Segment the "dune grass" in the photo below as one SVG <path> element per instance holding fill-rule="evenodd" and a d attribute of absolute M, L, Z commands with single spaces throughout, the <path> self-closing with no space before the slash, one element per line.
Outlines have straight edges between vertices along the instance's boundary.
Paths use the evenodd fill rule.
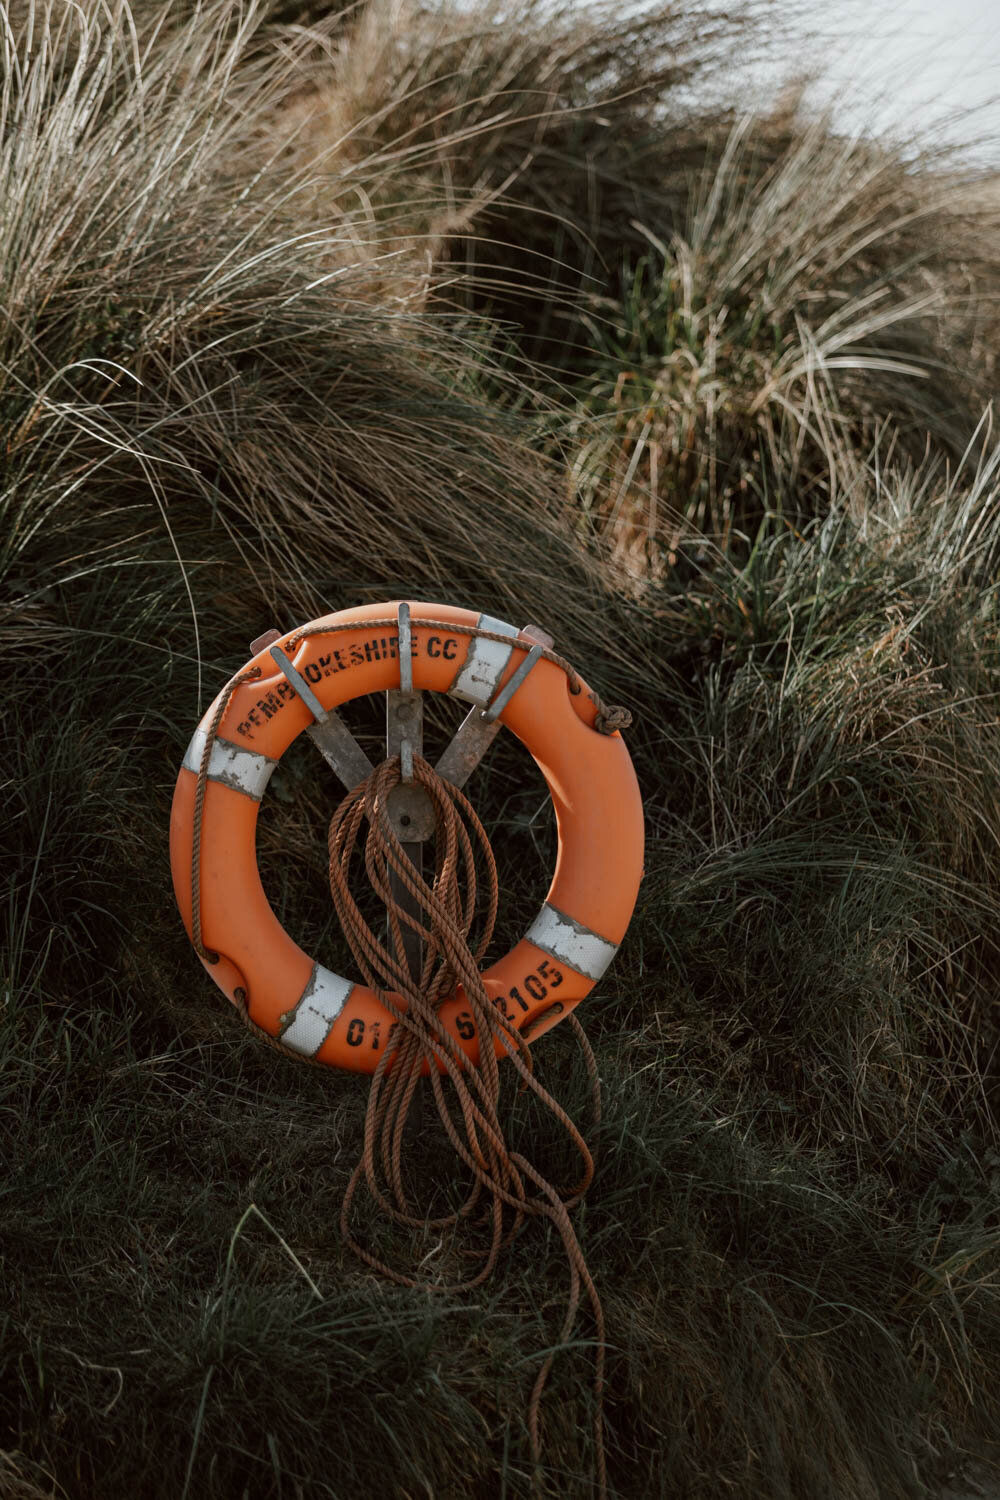
<path fill-rule="evenodd" d="M 559 1319 L 565 1273 L 540 1227 L 525 1230 L 489 1287 L 466 1301 L 382 1285 L 344 1252 L 336 1226 L 340 1196 L 360 1146 L 366 1083 L 276 1057 L 217 1005 L 174 912 L 165 853 L 169 797 L 192 725 L 258 633 L 353 603 L 410 594 L 545 624 L 600 690 L 636 713 L 629 740 L 649 814 L 647 874 L 627 944 L 584 1010 L 606 1086 L 597 1179 L 577 1223 L 609 1317 L 609 1472 L 620 1496 L 859 1500 L 915 1495 L 1000 1426 L 1000 1135 L 998 1131 L 998 451 L 987 401 L 997 348 L 989 199 L 954 164 L 843 140 L 789 108 L 757 121 L 706 105 L 708 79 L 763 39 L 752 11 L 665 10 L 623 23 L 612 12 L 330 13 L 317 6 L 102 7 L 12 7 L 0 124 L 0 413 L 4 462 L 0 626 L 8 673 L 0 1188 L 0 1494 L 15 1497 L 513 1497 L 532 1493 L 525 1396 Z M 291 755 L 262 818 L 262 864 L 281 918 L 333 945 L 323 886 L 325 824 L 338 792 L 304 756 Z M 545 891 L 553 838 L 541 788 L 513 744 L 499 743 L 474 788 L 495 837 L 512 928 Z M 543 1494 L 593 1493 L 587 1325 L 582 1318 L 546 1397 Z M 564 1027 L 540 1042 L 535 1064 L 576 1118 L 587 1119 L 585 1069 Z M 525 1099 L 511 1097 L 510 1126 L 555 1151 Z"/>

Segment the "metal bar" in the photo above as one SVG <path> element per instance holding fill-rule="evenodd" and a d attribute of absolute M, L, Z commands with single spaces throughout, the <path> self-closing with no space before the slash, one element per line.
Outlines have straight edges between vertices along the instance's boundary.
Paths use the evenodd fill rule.
<path fill-rule="evenodd" d="M 322 705 L 309 684 L 284 652 L 278 646 L 272 646 L 270 654 L 290 684 L 305 703 L 316 720 L 321 723 L 326 719 L 328 711 Z"/>
<path fill-rule="evenodd" d="M 473 707 L 462 722 L 437 763 L 436 768 L 438 774 L 457 788 L 463 787 L 483 757 L 502 727 L 498 715 L 508 698 L 507 696 L 496 711 L 487 713 L 477 705 Z M 526 638 L 538 646 L 550 649 L 554 643 L 553 637 L 537 625 L 528 624 L 518 633 L 522 638 Z M 514 674 L 511 696 L 534 664 L 533 660 L 530 665 L 519 670 L 523 675 Z"/>
<path fill-rule="evenodd" d="M 390 690 L 386 693 L 386 731 L 387 759 L 398 754 L 403 762 L 401 771 L 404 781 L 412 782 L 412 756 L 422 754 L 423 730 L 423 701 L 421 692 Z"/>
<path fill-rule="evenodd" d="M 391 690 L 386 693 L 386 741 L 387 759 L 398 754 L 404 763 L 400 773 L 405 773 L 405 760 L 409 759 L 411 784 L 404 783 L 394 788 L 388 799 L 387 812 L 405 853 L 418 876 L 422 874 L 424 841 L 434 830 L 433 806 L 423 788 L 412 784 L 412 757 L 423 752 L 423 705 L 422 694 L 411 691 Z M 390 886 L 393 897 L 399 907 L 419 920 L 423 920 L 423 910 L 395 871 L 390 869 Z M 422 967 L 423 945 L 419 934 L 403 925 L 404 952 L 412 975 L 418 978 Z"/>
<path fill-rule="evenodd" d="M 495 721 L 521 686 L 541 656 L 544 648 L 540 645 L 533 645 L 517 669 L 485 710 L 483 716 L 490 722 Z"/>
<path fill-rule="evenodd" d="M 335 709 L 324 708 L 308 683 L 281 649 L 275 646 L 271 648 L 270 654 L 291 686 L 302 699 L 317 721 L 306 730 L 347 790 L 352 790 L 370 775 L 374 769 L 369 759 Z"/>
<path fill-rule="evenodd" d="M 464 719 L 437 763 L 436 770 L 439 775 L 457 788 L 463 787 L 503 726 L 499 720 L 489 721 L 479 706 L 474 706 Z"/>
<path fill-rule="evenodd" d="M 335 710 L 330 710 L 323 722 L 309 727 L 306 731 L 346 789 L 351 791 L 372 774 L 374 767 L 343 721 Z"/>
<path fill-rule="evenodd" d="M 434 832 L 435 822 L 433 806 L 425 790 L 413 782 L 413 757 L 423 752 L 423 697 L 413 689 L 412 636 L 409 604 L 401 603 L 398 608 L 398 653 L 400 669 L 400 689 L 386 693 L 386 740 L 387 758 L 399 753 L 401 782 L 389 796 L 387 810 L 405 854 L 419 877 L 423 873 L 423 842 Z M 423 943 L 420 935 L 402 924 L 404 955 L 413 980 L 419 980 L 423 962 Z M 390 868 L 389 877 L 392 895 L 399 908 L 422 921 L 424 912 L 397 873 Z M 407 1130 L 419 1140 L 423 1132 L 424 1090 L 419 1079 L 410 1103 Z M 407 830 L 418 836 L 406 839 Z"/>
<path fill-rule="evenodd" d="M 410 785 L 413 781 L 413 755 L 422 751 L 422 697 L 413 690 L 412 637 L 409 603 L 400 603 L 397 610 L 397 647 L 400 675 L 400 686 L 398 692 L 387 694 L 387 756 L 399 754 L 401 763 L 401 777 L 404 784 Z"/>
<path fill-rule="evenodd" d="M 412 643 L 410 608 L 408 603 L 400 603 L 397 611 L 398 629 L 398 654 L 400 666 L 400 692 L 409 694 L 413 692 Z"/>

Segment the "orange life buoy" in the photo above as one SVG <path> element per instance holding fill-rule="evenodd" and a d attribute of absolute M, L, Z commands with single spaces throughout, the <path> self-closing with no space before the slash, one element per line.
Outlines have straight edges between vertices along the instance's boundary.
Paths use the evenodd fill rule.
<path fill-rule="evenodd" d="M 284 931 L 259 881 L 255 839 L 259 804 L 270 776 L 293 740 L 316 721 L 265 647 L 242 669 L 259 668 L 260 675 L 230 691 L 211 751 L 201 817 L 199 906 L 203 944 L 216 960 L 201 962 L 231 1001 L 245 1005 L 249 1020 L 293 1050 L 332 1066 L 372 1073 L 393 1020 L 372 990 L 333 973 L 309 957 Z M 557 818 L 558 852 L 554 876 L 540 912 L 516 947 L 482 974 L 486 990 L 509 1024 L 533 1040 L 568 1014 L 604 974 L 623 936 L 635 905 L 643 864 L 643 811 L 632 763 L 621 735 L 596 731 L 597 701 L 585 686 L 573 695 L 564 669 L 544 658 L 536 660 L 498 715 L 532 755 L 548 784 Z M 410 604 L 413 688 L 454 695 L 481 707 L 498 703 L 534 643 L 503 622 L 455 606 Z M 326 712 L 362 695 L 399 690 L 401 677 L 395 602 L 339 612 L 298 628 L 277 640 Z M 171 862 L 175 894 L 188 934 L 192 937 L 192 865 L 197 785 L 207 735 L 223 697 L 219 695 L 196 729 L 177 780 L 171 816 Z M 473 1061 L 478 1060 L 478 1042 L 460 987 L 439 1012 L 452 1037 Z"/>

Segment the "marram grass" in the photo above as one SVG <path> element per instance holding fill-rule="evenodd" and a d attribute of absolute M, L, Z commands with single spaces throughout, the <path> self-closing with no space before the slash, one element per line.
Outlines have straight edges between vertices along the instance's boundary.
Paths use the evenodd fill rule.
<path fill-rule="evenodd" d="M 789 111 L 749 121 L 708 106 L 699 90 L 741 49 L 766 43 L 754 17 L 669 9 L 623 23 L 613 13 L 324 11 L 324 6 L 101 6 L 11 6 L 0 117 L 0 427 L 3 459 L 0 632 L 7 662 L 0 1192 L 0 1495 L 15 1497 L 486 1497 L 592 1494 L 587 1324 L 557 1360 L 545 1409 L 545 1471 L 531 1476 L 524 1403 L 566 1290 L 542 1230 L 525 1230 L 488 1288 L 465 1301 L 381 1285 L 343 1251 L 336 1209 L 360 1143 L 366 1081 L 300 1066 L 258 1045 L 219 1004 L 188 947 L 169 893 L 165 829 L 175 773 L 195 720 L 261 628 L 404 593 L 546 624 L 601 691 L 636 713 L 629 739 L 648 810 L 647 874 L 626 946 L 583 1010 L 606 1084 L 597 1181 L 577 1221 L 609 1318 L 608 1442 L 612 1483 L 620 1497 L 870 1500 L 914 1496 L 1000 1427 L 1000 1147 L 997 1118 L 999 457 L 988 397 L 997 348 L 988 196 L 951 164 L 851 143 Z M 323 885 L 324 829 L 338 792 L 305 755 L 290 754 L 262 816 L 261 853 L 269 895 L 292 930 L 336 952 Z M 473 788 L 495 834 L 511 931 L 542 895 L 554 840 L 540 781 L 502 741 Z M 535 1064 L 576 1116 L 586 1119 L 586 1075 L 571 1039 L 556 1029 Z M 544 1132 L 524 1098 L 513 1099 L 512 1131 Z"/>

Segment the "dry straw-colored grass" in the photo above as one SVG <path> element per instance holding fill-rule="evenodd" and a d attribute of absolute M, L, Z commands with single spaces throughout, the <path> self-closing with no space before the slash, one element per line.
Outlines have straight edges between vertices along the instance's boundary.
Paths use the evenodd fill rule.
<path fill-rule="evenodd" d="M 372 5 L 296 106 L 289 152 L 301 162 L 330 151 L 338 167 L 386 148 L 403 151 L 407 170 L 372 179 L 372 234 L 397 233 L 435 301 L 463 300 L 509 326 L 517 352 L 547 363 L 580 404 L 568 432 L 572 497 L 610 535 L 627 574 L 664 567 L 686 522 L 728 541 L 769 506 L 801 518 L 838 501 L 855 461 L 887 422 L 912 458 L 930 442 L 958 457 L 975 431 L 995 380 L 997 207 L 979 172 L 965 169 L 948 150 L 914 143 L 910 154 L 864 139 L 839 139 L 826 121 L 805 121 L 793 90 L 764 118 L 696 106 L 738 54 L 755 56 L 761 16 L 751 4 L 724 13 L 662 7 L 623 20 L 610 11 L 527 5 L 512 14 L 487 8 L 462 16 L 395 5 Z"/>

